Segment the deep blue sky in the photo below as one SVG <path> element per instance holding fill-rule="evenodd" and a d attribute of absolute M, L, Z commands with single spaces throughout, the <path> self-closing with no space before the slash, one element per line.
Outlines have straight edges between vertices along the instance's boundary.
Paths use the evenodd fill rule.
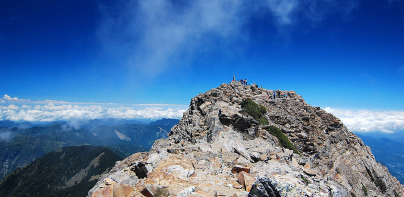
<path fill-rule="evenodd" d="M 161 103 L 187 105 L 192 97 L 231 80 L 234 73 L 237 79 L 245 78 L 268 89 L 294 90 L 304 98 L 308 104 L 324 108 L 386 110 L 404 111 L 404 0 L 318 0 L 308 1 L 296 0 L 238 1 L 116 1 L 75 0 L 65 1 L 43 0 L 0 1 L 0 94 L 32 101 L 50 99 L 71 102 L 92 102 L 128 104 Z"/>

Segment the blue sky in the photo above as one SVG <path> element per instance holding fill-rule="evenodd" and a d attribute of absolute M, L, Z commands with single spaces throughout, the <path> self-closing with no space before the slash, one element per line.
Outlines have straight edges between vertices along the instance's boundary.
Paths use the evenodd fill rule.
<path fill-rule="evenodd" d="M 237 79 L 245 78 L 267 89 L 294 90 L 305 99 L 308 104 L 341 112 L 356 112 L 364 110 L 370 114 L 386 112 L 398 112 L 396 121 L 387 123 L 392 127 L 386 131 L 404 130 L 401 116 L 404 108 L 404 0 L 268 0 L 264 1 L 230 0 L 215 1 L 207 0 L 184 1 L 88 0 L 82 1 L 20 0 L 0 2 L 0 94 L 4 95 L 0 101 L 1 119 L 20 120 L 50 120 L 78 118 L 104 117 L 109 108 L 118 109 L 122 117 L 131 118 L 140 117 L 147 111 L 136 111 L 148 109 L 154 111 L 149 117 L 180 117 L 192 97 L 231 80 L 234 74 Z M 57 117 L 46 115 L 45 109 L 49 104 L 66 107 L 72 115 Z M 87 106 L 102 106 L 101 115 L 83 115 L 72 109 L 76 106 L 87 113 L 94 112 Z M 27 117 L 23 116 L 33 112 L 36 104 L 41 115 Z M 135 110 L 139 115 L 125 116 L 128 110 Z M 165 113 L 171 109 L 171 116 Z"/>

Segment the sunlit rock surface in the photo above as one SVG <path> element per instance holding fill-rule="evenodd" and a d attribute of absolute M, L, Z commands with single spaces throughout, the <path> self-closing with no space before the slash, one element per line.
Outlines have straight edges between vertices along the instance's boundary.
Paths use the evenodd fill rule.
<path fill-rule="evenodd" d="M 120 162 L 90 190 L 88 196 L 240 196 L 365 196 L 365 189 L 368 196 L 404 196 L 403 186 L 388 172 L 387 168 L 376 161 L 369 148 L 365 146 L 361 139 L 347 129 L 339 119 L 319 108 L 308 105 L 295 91 L 267 90 L 250 85 L 246 86 L 236 82 L 232 82 L 198 95 L 191 99 L 190 106 L 178 124 L 171 129 L 167 139 L 160 139 L 155 142 L 150 152 L 137 153 Z M 240 104 L 246 97 L 266 107 L 267 111 L 265 115 L 269 121 L 269 125 L 262 126 L 242 109 Z M 300 155 L 282 147 L 278 139 L 265 129 L 269 126 L 276 126 L 285 134 L 299 151 Z M 276 98 L 272 99 L 275 91 Z"/>

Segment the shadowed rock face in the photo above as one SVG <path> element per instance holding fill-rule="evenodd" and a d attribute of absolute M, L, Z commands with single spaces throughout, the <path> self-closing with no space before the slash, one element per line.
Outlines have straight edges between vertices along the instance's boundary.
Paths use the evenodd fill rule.
<path fill-rule="evenodd" d="M 238 82 L 232 82 L 206 92 L 191 99 L 190 107 L 184 114 L 178 125 L 172 128 L 167 139 L 156 140 L 150 152 L 137 153 L 120 162 L 89 191 L 89 196 L 107 196 L 115 191 L 126 191 L 125 195 L 146 195 L 207 196 L 221 195 L 230 196 L 350 196 L 364 196 L 364 186 L 369 196 L 404 196 L 403 186 L 388 172 L 387 168 L 377 163 L 369 148 L 364 145 L 361 139 L 347 129 L 339 119 L 319 108 L 308 105 L 302 98 L 293 91 L 276 90 L 276 99 L 268 99 L 269 95 L 273 95 L 274 91 L 255 87 L 242 85 Z M 266 107 L 267 111 L 265 115 L 270 125 L 259 125 L 257 121 L 242 110 L 240 104 L 246 97 Z M 281 147 L 279 140 L 265 129 L 269 126 L 275 126 L 283 132 L 299 151 L 300 155 Z M 140 177 L 134 170 L 138 166 L 145 166 L 147 175 Z"/>

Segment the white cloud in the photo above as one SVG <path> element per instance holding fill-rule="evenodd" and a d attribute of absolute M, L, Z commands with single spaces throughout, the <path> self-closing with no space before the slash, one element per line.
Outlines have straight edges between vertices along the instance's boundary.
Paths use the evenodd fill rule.
<path fill-rule="evenodd" d="M 297 0 L 267 0 L 268 4 L 268 7 L 271 11 L 279 24 L 285 25 L 286 24 L 291 24 L 292 22 L 292 16 L 296 10 L 299 4 L 299 1 Z"/>
<path fill-rule="evenodd" d="M 0 129 L 0 142 L 3 141 L 9 141 L 15 136 L 12 131 L 11 131 L 8 129 Z"/>
<path fill-rule="evenodd" d="M 15 104 L 12 104 L 7 107 L 6 108 L 15 110 L 18 109 L 19 109 L 19 107 L 14 105 Z"/>
<path fill-rule="evenodd" d="M 157 119 L 162 118 L 181 118 L 187 107 L 183 106 L 162 104 L 154 106 L 150 104 L 147 105 L 148 107 L 144 109 L 139 109 L 132 107 L 105 107 L 98 105 L 88 105 L 84 106 L 78 105 L 56 105 L 52 103 L 45 105 L 36 105 L 32 110 L 31 106 L 24 105 L 20 108 L 14 105 L 4 106 L 0 108 L 0 120 L 21 121 L 28 121 L 32 122 L 41 121 L 55 121 L 62 120 L 71 122 L 71 128 L 79 127 L 78 122 L 82 123 L 82 120 L 106 118 L 128 119 L 145 118 Z"/>
<path fill-rule="evenodd" d="M 103 57 L 107 55 L 112 61 L 117 61 L 133 69 L 142 76 L 157 76 L 170 67 L 185 67 L 187 60 L 191 59 L 199 53 L 215 49 L 225 48 L 226 53 L 236 53 L 243 44 L 249 40 L 248 25 L 252 18 L 259 18 L 270 21 L 273 26 L 284 32 L 285 26 L 289 27 L 301 21 L 310 21 L 321 22 L 323 17 L 333 14 L 345 15 L 351 12 L 356 0 L 346 0 L 342 1 L 332 0 L 313 0 L 309 1 L 295 0 L 272 0 L 260 1 L 238 0 L 198 0 L 177 2 L 162 0 L 147 1 L 123 0 L 116 7 L 99 5 L 102 18 L 97 33 L 98 38 L 104 52 Z M 183 65 L 178 64 L 178 58 L 182 58 Z"/>
<path fill-rule="evenodd" d="M 398 131 L 404 131 L 404 111 L 380 111 L 358 110 L 357 111 L 349 110 L 333 109 L 328 107 L 324 109 L 330 113 L 341 119 L 342 122 L 347 126 L 349 130 L 356 132 L 373 132 L 378 131 L 388 133 L 392 133 Z"/>
<path fill-rule="evenodd" d="M 16 97 L 13 98 L 6 94 L 3 96 L 4 101 L 5 100 L 10 101 L 19 101 L 23 102 L 25 101 L 29 101 L 31 100 L 19 99 Z"/>
<path fill-rule="evenodd" d="M 25 105 L 21 106 L 22 110 L 23 109 L 31 108 L 31 106 Z"/>

